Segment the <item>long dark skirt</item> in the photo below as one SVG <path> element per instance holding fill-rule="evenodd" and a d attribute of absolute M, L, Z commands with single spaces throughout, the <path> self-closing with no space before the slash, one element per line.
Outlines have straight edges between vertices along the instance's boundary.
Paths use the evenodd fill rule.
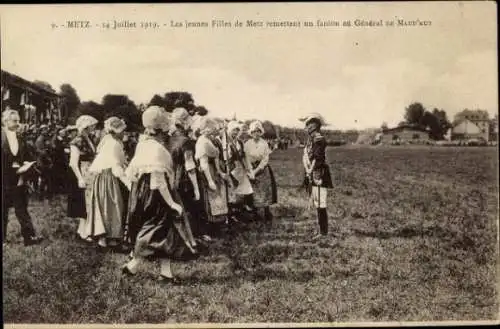
<path fill-rule="evenodd" d="M 134 255 L 141 257 L 164 257 L 176 260 L 188 260 L 196 257 L 191 252 L 188 246 L 187 237 L 187 229 L 183 220 L 174 210 L 167 205 L 159 191 L 150 189 L 150 174 L 143 174 L 137 183 L 133 185 L 129 199 L 129 207 L 127 219 L 126 236 L 125 238 L 127 242 L 134 245 Z M 179 197 L 172 189 L 171 192 L 173 199 L 179 202 Z"/>
<path fill-rule="evenodd" d="M 216 176 L 215 164 L 210 164 L 210 168 L 211 174 L 217 186 L 217 190 L 215 191 L 210 190 L 206 177 L 201 172 L 199 182 L 200 186 L 200 196 L 203 206 L 207 222 L 210 223 L 222 223 L 226 221 L 229 212 L 228 203 L 228 193 L 226 183 L 222 178 Z"/>
<path fill-rule="evenodd" d="M 68 183 L 67 187 L 68 191 L 67 198 L 67 216 L 71 218 L 87 218 L 86 203 L 85 188 L 80 188 L 78 185 L 78 180 L 72 169 L 68 167 Z M 79 166 L 81 171 L 82 167 L 80 162 Z"/>
<path fill-rule="evenodd" d="M 270 166 L 268 165 L 254 178 L 256 179 L 252 182 L 252 186 L 254 190 L 254 206 L 257 208 L 264 208 L 277 203 L 277 187 L 273 172 Z"/>
<path fill-rule="evenodd" d="M 201 200 L 194 200 L 194 192 L 190 189 L 186 189 L 181 186 L 179 189 L 179 195 L 192 231 L 193 235 L 196 237 L 200 237 L 203 235 L 207 234 L 208 227 L 207 226 L 207 220 L 205 212 L 204 214 L 203 204 Z"/>

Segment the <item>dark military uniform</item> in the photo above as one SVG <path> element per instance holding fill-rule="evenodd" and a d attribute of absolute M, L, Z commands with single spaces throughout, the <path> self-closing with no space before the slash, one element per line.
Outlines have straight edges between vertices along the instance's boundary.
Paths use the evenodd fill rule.
<path fill-rule="evenodd" d="M 306 175 L 306 182 L 317 210 L 318 222 L 321 235 L 326 236 L 328 233 L 327 198 L 327 188 L 333 188 L 333 184 L 330 173 L 329 166 L 326 162 L 326 148 L 327 144 L 325 138 L 318 131 L 314 131 L 310 136 L 306 144 L 304 151 L 305 162 L 310 166 L 315 161 L 310 177 Z"/>
<path fill-rule="evenodd" d="M 312 177 L 306 177 L 307 182 L 309 186 L 318 186 L 326 188 L 333 188 L 333 184 L 330 173 L 329 166 L 326 162 L 326 147 L 327 145 L 326 140 L 322 134 L 318 132 L 314 132 L 309 138 L 305 147 L 304 152 L 310 164 L 315 160 L 315 165 L 312 173 Z"/>

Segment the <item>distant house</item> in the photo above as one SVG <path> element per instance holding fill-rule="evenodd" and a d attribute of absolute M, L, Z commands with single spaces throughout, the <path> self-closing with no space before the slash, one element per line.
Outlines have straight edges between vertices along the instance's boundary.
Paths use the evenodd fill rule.
<path fill-rule="evenodd" d="M 490 141 L 489 121 L 487 117 L 485 117 L 478 115 L 472 115 L 462 118 L 457 122 L 455 124 L 452 129 L 452 139 L 466 139 L 481 138 L 487 141 Z"/>
<path fill-rule="evenodd" d="M 430 140 L 429 131 L 426 129 L 418 126 L 408 125 L 402 125 L 400 126 L 383 130 L 383 134 L 381 137 L 380 142 L 385 144 L 389 144 L 396 141 L 401 142 L 424 142 Z"/>

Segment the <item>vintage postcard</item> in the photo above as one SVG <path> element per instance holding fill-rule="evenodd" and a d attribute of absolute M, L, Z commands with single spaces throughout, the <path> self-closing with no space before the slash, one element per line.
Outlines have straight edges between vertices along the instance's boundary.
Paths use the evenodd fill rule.
<path fill-rule="evenodd" d="M 178 327 L 400 326 L 499 323 L 499 218 L 497 5 L 491 1 L 411 2 L 222 3 L 0 5 L 1 89 L 2 122 L 3 320 L 6 327 Z"/>

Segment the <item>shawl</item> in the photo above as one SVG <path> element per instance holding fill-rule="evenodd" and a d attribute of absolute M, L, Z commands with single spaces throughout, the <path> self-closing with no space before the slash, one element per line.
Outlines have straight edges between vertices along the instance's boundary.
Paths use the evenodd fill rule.
<path fill-rule="evenodd" d="M 101 140 L 97 147 L 97 154 L 94 160 L 89 168 L 89 171 L 94 172 L 100 172 L 106 169 L 110 168 L 116 171 L 116 170 L 125 166 L 126 158 L 124 150 L 123 144 L 112 136 L 107 134 Z"/>
<path fill-rule="evenodd" d="M 137 145 L 134 157 L 132 159 L 125 173 L 132 182 L 137 182 L 143 174 L 151 174 L 151 189 L 163 188 L 166 183 L 164 180 L 164 175 L 167 175 L 170 185 L 173 186 L 174 180 L 174 174 L 172 157 L 165 147 L 153 137 L 145 136 L 140 139 Z"/>

